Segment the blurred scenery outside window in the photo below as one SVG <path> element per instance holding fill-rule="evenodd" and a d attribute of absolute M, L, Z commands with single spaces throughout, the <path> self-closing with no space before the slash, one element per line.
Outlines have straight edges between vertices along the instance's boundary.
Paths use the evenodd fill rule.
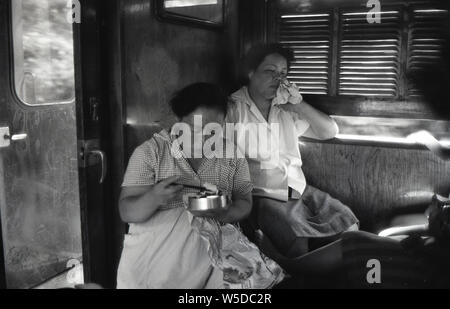
<path fill-rule="evenodd" d="M 14 74 L 15 90 L 20 100 L 29 105 L 43 105 L 73 102 L 75 95 L 73 34 L 73 25 L 67 21 L 67 15 L 70 9 L 70 3 L 66 0 L 13 0 L 12 5 L 12 15 L 14 59 Z"/>

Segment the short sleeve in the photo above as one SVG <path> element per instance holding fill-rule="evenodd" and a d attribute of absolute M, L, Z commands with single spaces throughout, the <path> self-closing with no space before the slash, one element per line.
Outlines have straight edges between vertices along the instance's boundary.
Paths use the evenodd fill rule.
<path fill-rule="evenodd" d="M 236 102 L 234 100 L 230 99 L 228 105 L 227 114 L 225 122 L 228 123 L 233 124 L 240 123 L 240 119 L 239 115 L 238 106 Z"/>
<path fill-rule="evenodd" d="M 143 186 L 155 184 L 155 167 L 157 166 L 156 159 L 155 150 L 148 141 L 136 149 L 133 154 L 129 162 L 127 170 L 125 174 L 123 183 L 121 187 Z"/>
<path fill-rule="evenodd" d="M 248 164 L 246 159 L 236 159 L 236 172 L 234 176 L 233 187 L 233 195 L 242 196 L 252 192 L 253 190 L 253 183 L 252 185 Z"/>
<path fill-rule="evenodd" d="M 308 130 L 310 128 L 310 124 L 307 121 L 300 118 L 299 115 L 295 114 L 296 113 L 291 113 L 291 114 L 293 118 L 297 135 L 299 137 L 303 136 Z"/>

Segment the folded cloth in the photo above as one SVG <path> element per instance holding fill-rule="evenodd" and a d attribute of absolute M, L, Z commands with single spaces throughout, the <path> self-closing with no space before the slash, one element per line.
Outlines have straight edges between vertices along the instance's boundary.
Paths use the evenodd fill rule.
<path fill-rule="evenodd" d="M 285 274 L 282 268 L 275 262 L 260 252 L 256 245 L 250 242 L 236 226 L 229 224 L 222 225 L 213 219 L 199 218 L 195 218 L 191 216 L 192 226 L 199 234 L 203 239 L 208 248 L 208 253 L 213 265 L 223 273 L 223 288 L 228 289 L 270 289 L 284 280 Z"/>
<path fill-rule="evenodd" d="M 281 82 L 280 86 L 277 91 L 276 97 L 274 98 L 273 103 L 274 106 L 287 104 L 289 103 L 294 104 L 298 104 L 302 102 L 303 100 L 299 87 L 294 83 L 290 83 L 289 81 L 285 80 Z"/>

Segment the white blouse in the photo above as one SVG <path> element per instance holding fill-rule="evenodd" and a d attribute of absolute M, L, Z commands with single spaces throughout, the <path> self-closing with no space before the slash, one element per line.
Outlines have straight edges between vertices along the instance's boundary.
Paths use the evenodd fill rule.
<path fill-rule="evenodd" d="M 310 126 L 308 122 L 302 119 L 295 113 L 288 112 L 275 105 L 271 109 L 268 123 L 251 98 L 247 87 L 244 87 L 231 96 L 231 102 L 227 118 L 227 123 L 242 124 L 241 128 L 234 137 L 240 151 L 246 155 L 249 164 L 252 181 L 254 185 L 254 195 L 270 197 L 283 201 L 289 200 L 289 187 L 293 189 L 302 195 L 306 187 L 306 180 L 302 168 L 302 161 L 299 146 L 299 138 L 306 133 Z M 242 132 L 242 127 L 247 128 L 246 132 Z M 260 129 L 265 127 L 266 131 Z"/>

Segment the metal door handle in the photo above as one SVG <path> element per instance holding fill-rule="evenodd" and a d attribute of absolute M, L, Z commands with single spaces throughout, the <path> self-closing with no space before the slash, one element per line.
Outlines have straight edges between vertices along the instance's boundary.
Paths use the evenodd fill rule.
<path fill-rule="evenodd" d="M 103 151 L 99 150 L 90 150 L 88 153 L 89 157 L 91 155 L 96 156 L 100 159 L 101 163 L 101 176 L 99 182 L 101 184 L 103 184 L 106 178 L 107 174 L 107 159 L 106 155 Z"/>
<path fill-rule="evenodd" d="M 19 141 L 27 139 L 27 134 L 15 134 L 17 135 L 8 136 L 10 135 L 6 135 L 5 134 L 4 139 L 9 140 L 13 142 L 15 141 Z"/>
<path fill-rule="evenodd" d="M 9 147 L 12 141 L 13 142 L 26 140 L 28 136 L 24 133 L 20 134 L 16 134 L 11 136 L 10 132 L 9 127 L 0 127 L 0 148 Z"/>

